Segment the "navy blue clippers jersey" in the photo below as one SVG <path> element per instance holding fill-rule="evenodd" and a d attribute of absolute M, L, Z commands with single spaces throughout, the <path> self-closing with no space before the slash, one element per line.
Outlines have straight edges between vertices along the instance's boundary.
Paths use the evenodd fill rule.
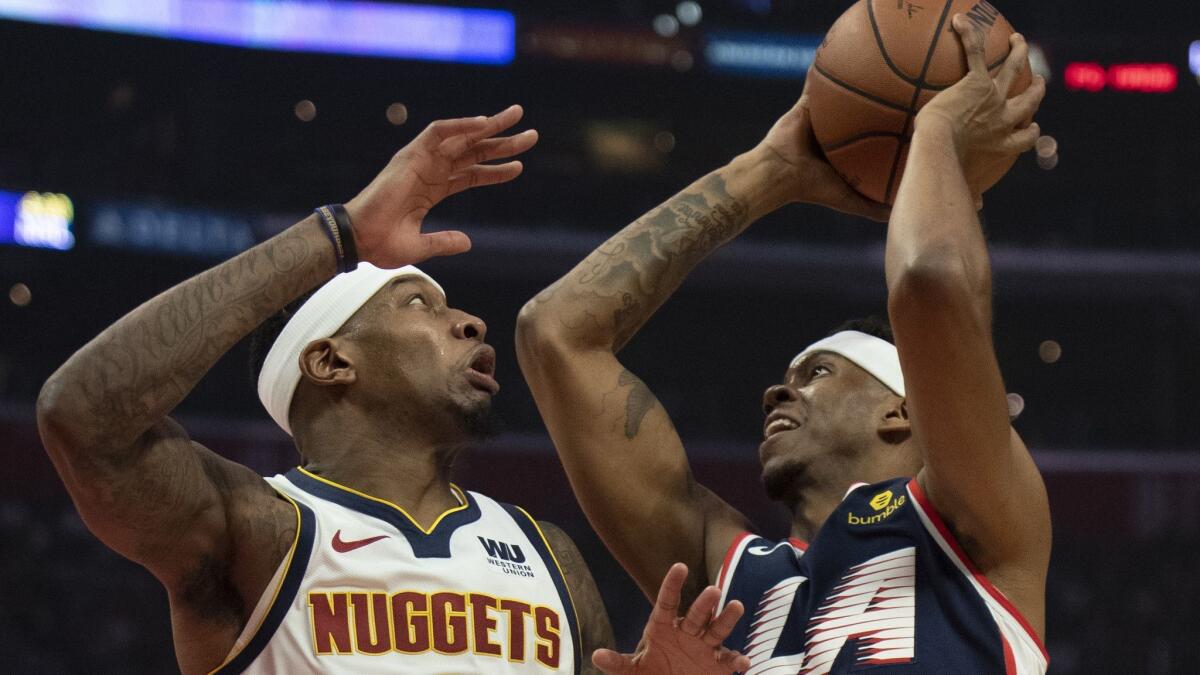
<path fill-rule="evenodd" d="M 914 480 L 899 478 L 873 485 L 859 484 L 852 488 L 809 545 L 795 539 L 773 542 L 744 532 L 731 546 L 720 573 L 721 605 L 739 599 L 747 610 L 724 645 L 748 655 L 752 664 L 746 675 L 840 674 L 861 672 L 896 674 L 1044 675 L 1049 660 L 1042 644 L 1014 607 L 972 564 Z"/>

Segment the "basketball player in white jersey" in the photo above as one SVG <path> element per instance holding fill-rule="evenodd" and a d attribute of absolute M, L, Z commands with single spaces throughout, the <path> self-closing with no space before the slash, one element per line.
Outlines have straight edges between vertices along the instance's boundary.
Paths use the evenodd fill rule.
<path fill-rule="evenodd" d="M 1045 90 L 1040 78 L 1022 95 L 1006 100 L 1009 85 L 1027 63 L 1025 42 L 1015 35 L 1007 61 L 990 78 L 980 36 L 960 14 L 953 23 L 966 48 L 970 74 L 920 110 L 906 169 L 889 223 L 885 272 L 896 345 L 860 330 L 843 331 L 808 348 L 789 364 L 782 382 L 767 389 L 761 458 L 767 491 L 793 514 L 790 539 L 775 542 L 756 537 L 742 514 L 693 480 L 680 438 L 650 389 L 615 356 L 702 260 L 761 216 L 793 201 L 810 202 L 881 219 L 887 213 L 855 196 L 823 160 L 812 136 L 805 99 L 777 122 L 759 146 L 705 177 L 619 232 L 522 309 L 517 331 L 520 364 L 586 515 L 609 548 L 649 595 L 672 563 L 683 560 L 692 570 L 691 595 L 703 583 L 719 584 L 724 599 L 741 598 L 747 612 L 727 646 L 745 651 L 752 673 L 847 673 L 868 668 L 881 673 L 1045 673 L 1044 594 L 1050 547 L 1050 521 L 1044 484 L 1024 444 L 1010 429 L 1004 390 L 991 342 L 990 271 L 970 181 L 1031 148 L 1039 132 L 1028 124 Z M 706 326 L 676 337 L 703 340 Z"/>
<path fill-rule="evenodd" d="M 497 391 L 494 350 L 485 344 L 486 325 L 478 318 L 449 306 L 440 285 L 409 264 L 465 251 L 471 244 L 462 232 L 421 233 L 422 218 L 439 201 L 466 188 L 512 181 L 522 170 L 520 162 L 484 163 L 521 154 L 535 144 L 536 132 L 496 136 L 518 122 L 523 112 L 516 105 L 495 116 L 434 122 L 401 151 L 366 189 L 345 206 L 326 207 L 273 238 L 164 292 L 131 312 L 75 353 L 46 383 L 38 400 L 38 425 L 47 450 L 89 528 L 114 550 L 148 568 L 168 590 L 177 659 L 182 672 L 572 673 L 589 667 L 591 651 L 613 640 L 594 582 L 574 545 L 559 529 L 535 521 L 523 511 L 449 484 L 448 472 L 455 453 L 470 441 Z M 294 438 L 303 464 L 284 475 L 265 479 L 192 441 L 168 414 L 235 342 L 290 303 L 293 310 L 270 341 L 258 381 L 260 397 L 273 419 Z M 737 657 L 694 640 L 683 645 L 709 666 Z M 718 643 L 732 625 L 727 621 L 711 627 Z M 297 310 L 293 301 L 320 286 Z"/>

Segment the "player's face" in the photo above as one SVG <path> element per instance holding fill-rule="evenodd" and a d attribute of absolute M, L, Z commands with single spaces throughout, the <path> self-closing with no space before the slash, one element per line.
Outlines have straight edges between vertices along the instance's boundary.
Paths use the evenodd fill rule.
<path fill-rule="evenodd" d="M 817 352 L 787 370 L 781 383 L 769 387 L 764 393 L 763 404 L 765 415 L 759 455 L 763 468 L 763 480 L 772 499 L 783 499 L 796 487 L 796 481 L 817 472 L 822 480 L 838 478 L 837 472 L 852 470 L 854 463 L 876 440 L 879 421 L 892 394 L 871 375 L 845 358 L 828 352 Z M 846 476 L 846 480 L 853 481 L 856 477 Z"/>
<path fill-rule="evenodd" d="M 361 331 L 364 355 L 367 361 L 360 369 L 359 384 L 365 386 L 367 396 L 400 413 L 429 425 L 445 422 L 473 431 L 474 422 L 486 418 L 493 397 L 500 389 L 494 377 L 496 359 L 495 350 L 484 342 L 487 326 L 481 319 L 460 310 L 448 307 L 444 296 L 431 284 L 420 278 L 403 278 L 392 281 L 371 299 L 368 316 Z"/>

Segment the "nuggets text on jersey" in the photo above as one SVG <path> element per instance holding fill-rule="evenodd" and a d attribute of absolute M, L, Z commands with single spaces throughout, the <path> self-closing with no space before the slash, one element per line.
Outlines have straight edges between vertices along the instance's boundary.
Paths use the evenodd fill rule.
<path fill-rule="evenodd" d="M 518 663 L 531 659 L 551 669 L 558 668 L 561 651 L 561 617 L 552 607 L 534 605 L 514 599 L 499 599 L 484 593 L 461 593 L 448 591 L 429 593 L 415 591 L 385 592 L 313 592 L 308 594 L 314 649 L 318 655 L 363 653 L 377 655 L 394 651 L 406 654 L 421 654 L 432 651 L 445 655 L 471 653 L 504 658 Z M 502 635 L 498 630 L 501 612 L 509 628 Z"/>
<path fill-rule="evenodd" d="M 534 673 L 576 673 L 580 664 L 578 621 L 562 571 L 537 523 L 523 510 L 453 486 L 458 504 L 424 528 L 398 507 L 298 468 L 266 480 L 297 509 L 297 533 L 293 547 L 262 596 L 244 630 L 217 673 L 399 673 L 403 674 Z"/>

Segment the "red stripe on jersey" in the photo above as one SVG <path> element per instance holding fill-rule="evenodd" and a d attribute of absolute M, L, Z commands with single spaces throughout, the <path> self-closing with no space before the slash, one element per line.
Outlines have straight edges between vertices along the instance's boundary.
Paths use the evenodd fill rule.
<path fill-rule="evenodd" d="M 720 589 L 724 590 L 727 575 L 730 573 L 729 567 L 735 552 L 744 540 L 755 535 L 747 531 L 744 531 L 736 537 L 730 545 L 726 553 L 722 566 L 720 570 L 717 584 Z"/>
<path fill-rule="evenodd" d="M 962 563 L 979 583 L 1025 630 L 1048 662 L 1050 657 L 1044 645 L 1031 625 L 1009 599 L 993 585 L 966 554 L 924 492 L 915 477 L 908 483 L 908 488 L 928 517 Z M 1005 642 L 1006 661 L 1012 657 L 1010 648 Z M 1015 673 L 1015 664 L 1009 672 Z"/>
<path fill-rule="evenodd" d="M 1017 669 L 1014 655 L 1011 646 L 1006 638 L 1002 634 L 1001 636 L 1003 645 L 1005 662 L 1005 671 L 1006 675 L 1017 675 Z"/>

